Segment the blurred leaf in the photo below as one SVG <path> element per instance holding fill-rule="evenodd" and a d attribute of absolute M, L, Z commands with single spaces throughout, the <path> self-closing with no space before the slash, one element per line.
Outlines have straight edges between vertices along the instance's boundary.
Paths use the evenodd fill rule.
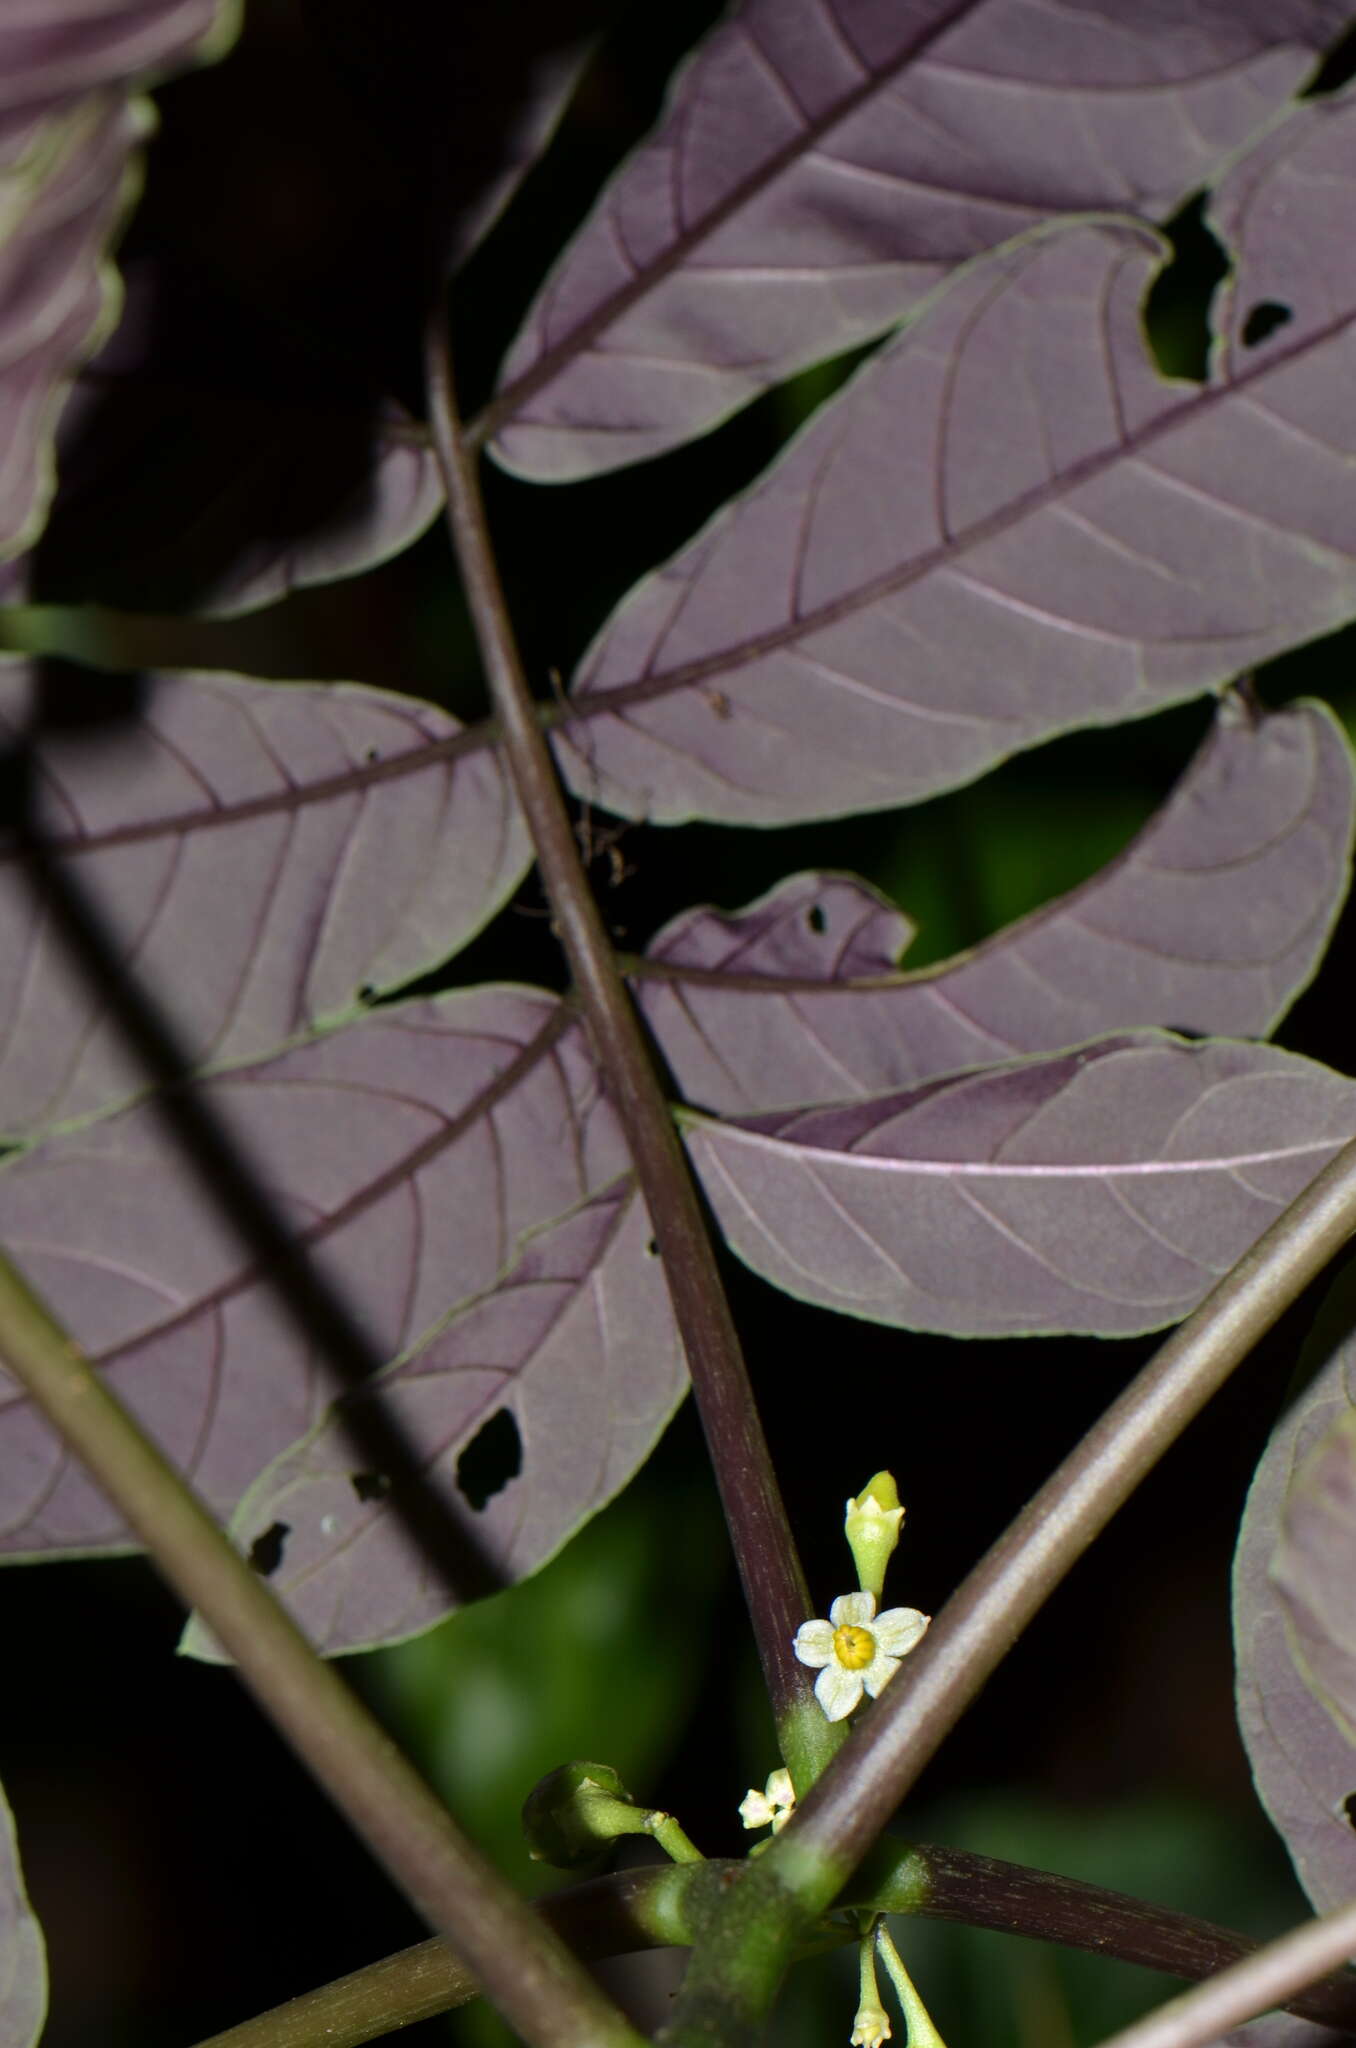
<path fill-rule="evenodd" d="M 7 421 L 7 444 L 0 476 L 0 557 L 29 545 L 41 528 L 52 486 L 51 436 L 70 378 L 115 320 L 119 294 L 106 256 L 136 189 L 134 153 L 151 125 L 150 109 L 137 90 L 167 72 L 218 57 L 233 36 L 236 10 L 230 0 L 112 0 L 92 8 L 86 0 L 18 0 L 0 26 L 0 399 Z"/>
<path fill-rule="evenodd" d="M 1279 1541 L 1271 1569 L 1289 1625 L 1297 1665 L 1351 1747 L 1352 1799 L 1356 1802 L 1356 1541 L 1356 1410 L 1355 1406 L 1333 1421 L 1294 1474 L 1287 1493 Z"/>
<path fill-rule="evenodd" d="M 0 2040 L 5 2048 L 36 2048 L 46 2015 L 47 1991 L 43 1935 L 28 1903 L 20 1867 L 12 1814 L 0 1790 Z"/>
<path fill-rule="evenodd" d="M 1334 1719 L 1302 1661 L 1309 1630 L 1297 1638 L 1286 1618 L 1296 1619 L 1291 1599 L 1271 1574 L 1286 1527 L 1291 1487 L 1311 1456 L 1356 1410 L 1356 1272 L 1349 1265 L 1327 1296 L 1300 1363 L 1301 1390 L 1274 1430 L 1254 1477 L 1240 1531 L 1233 1572 L 1233 1615 L 1238 1719 L 1260 1800 L 1285 1843 L 1316 1912 L 1331 1910 L 1356 1893 L 1356 1748 Z M 1339 1591 L 1349 1604 L 1352 1578 L 1349 1565 Z"/>
<path fill-rule="evenodd" d="M 501 0 L 493 7 L 449 7 L 444 0 L 403 0 L 396 21 L 365 0 L 326 0 L 247 19 L 236 72 L 251 131 L 252 161 L 239 164 L 209 127 L 202 143 L 153 162 L 149 199 L 159 232 L 145 236 L 128 276 L 129 305 L 116 334 L 81 376 L 60 428 L 60 487 L 42 545 L 0 580 L 8 602 L 100 601 L 122 609 L 236 614 L 377 565 L 405 549 L 440 512 L 442 489 L 425 430 L 397 401 L 430 299 L 490 226 L 547 143 L 576 81 L 602 8 L 599 0 Z M 266 179 L 299 237 L 336 238 L 330 261 L 293 248 L 273 258 L 234 246 L 237 219 L 221 211 L 223 184 Z M 98 196 L 110 204 L 106 172 Z"/>
<path fill-rule="evenodd" d="M 132 611 L 182 611 L 229 617 L 373 567 L 406 549 L 440 514 L 443 491 L 425 428 L 374 383 L 324 360 L 286 325 L 276 329 L 162 260 L 142 257 L 128 264 L 126 309 L 116 332 L 76 381 L 56 435 L 60 484 L 41 543 L 0 572 L 0 597 L 10 604 L 97 601 Z"/>

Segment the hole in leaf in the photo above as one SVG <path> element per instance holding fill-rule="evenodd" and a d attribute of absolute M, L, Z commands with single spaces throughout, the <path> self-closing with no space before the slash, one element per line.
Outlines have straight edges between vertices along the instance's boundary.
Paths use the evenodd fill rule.
<path fill-rule="evenodd" d="M 460 1455 L 457 1465 L 457 1484 L 471 1507 L 479 1511 L 522 1470 L 522 1442 L 516 1422 L 507 1408 L 501 1408 L 485 1422 Z"/>
<path fill-rule="evenodd" d="M 822 906 L 818 904 L 813 904 L 807 913 L 807 923 L 810 930 L 817 935 L 823 934 L 827 926 L 827 918 Z"/>
<path fill-rule="evenodd" d="M 1342 1803 L 1341 1811 L 1344 1815 L 1349 1826 L 1356 1830 L 1356 1791 L 1352 1791 Z"/>
<path fill-rule="evenodd" d="M 350 1475 L 350 1482 L 359 1501 L 365 1503 L 386 1498 L 391 1490 L 391 1481 L 386 1474 L 378 1472 L 358 1472 Z"/>
<path fill-rule="evenodd" d="M 1202 382 L 1207 376 L 1211 335 L 1210 310 L 1215 290 L 1229 268 L 1225 253 L 1204 221 L 1205 194 L 1197 194 L 1163 229 L 1173 248 L 1172 258 L 1151 284 L 1144 303 L 1144 320 L 1147 342 L 1162 375 Z"/>
<path fill-rule="evenodd" d="M 281 1564 L 286 1540 L 290 1533 L 290 1525 L 280 1522 L 275 1522 L 254 1540 L 249 1551 L 248 1561 L 253 1569 L 263 1577 L 271 1576 Z"/>
<path fill-rule="evenodd" d="M 1343 34 L 1334 45 L 1301 95 L 1305 99 L 1335 92 L 1356 74 L 1356 27 Z"/>
<path fill-rule="evenodd" d="M 357 991 L 357 999 L 359 1003 L 370 1004 L 375 1001 L 377 992 L 372 984 L 362 984 Z"/>
<path fill-rule="evenodd" d="M 1248 314 L 1241 330 L 1241 337 L 1245 347 L 1257 346 L 1277 330 L 1289 322 L 1293 316 L 1290 308 L 1279 302 L 1266 300 L 1255 304 Z"/>
<path fill-rule="evenodd" d="M 657 1240 L 652 1237 L 647 1243 L 645 1248 L 647 1257 L 656 1257 L 660 1254 Z"/>
<path fill-rule="evenodd" d="M 374 746 L 369 746 L 365 751 L 364 760 L 369 764 L 375 764 L 379 762 L 381 758 L 380 748 Z"/>

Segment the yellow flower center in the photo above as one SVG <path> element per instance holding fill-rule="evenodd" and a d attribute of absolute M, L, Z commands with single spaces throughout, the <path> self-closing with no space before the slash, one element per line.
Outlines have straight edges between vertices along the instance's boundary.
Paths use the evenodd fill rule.
<path fill-rule="evenodd" d="M 876 1654 L 876 1643 L 870 1631 L 859 1625 L 844 1624 L 836 1629 L 834 1635 L 834 1651 L 839 1664 L 849 1671 L 862 1670 L 871 1664 Z"/>

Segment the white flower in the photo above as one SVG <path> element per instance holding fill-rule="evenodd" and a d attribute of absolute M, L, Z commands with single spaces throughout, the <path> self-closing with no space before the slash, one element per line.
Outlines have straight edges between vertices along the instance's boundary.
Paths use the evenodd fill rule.
<path fill-rule="evenodd" d="M 877 1617 L 875 1595 L 863 1590 L 838 1597 L 832 1604 L 829 1621 L 815 1620 L 802 1624 L 794 1640 L 795 1655 L 803 1664 L 821 1672 L 815 1683 L 815 1694 L 828 1719 L 835 1721 L 846 1717 L 859 1705 L 864 1691 L 875 1699 L 898 1668 L 900 1660 L 921 1641 L 931 1618 L 912 1608 L 892 1608 Z"/>
<path fill-rule="evenodd" d="M 877 2003 L 864 2002 L 858 2008 L 851 2037 L 851 2048 L 881 2048 L 881 2044 L 891 2037 L 891 2023 L 883 2008 Z"/>
<path fill-rule="evenodd" d="M 786 1825 L 795 1808 L 796 1795 L 789 1771 L 779 1768 L 768 1777 L 763 1794 L 751 1788 L 738 1809 L 745 1829 L 755 1829 L 771 1824 L 774 1835 Z"/>

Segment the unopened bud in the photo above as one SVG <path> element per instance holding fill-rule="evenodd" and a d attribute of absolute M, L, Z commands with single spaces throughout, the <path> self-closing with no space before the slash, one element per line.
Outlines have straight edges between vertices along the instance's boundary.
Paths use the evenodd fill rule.
<path fill-rule="evenodd" d="M 846 1503 L 845 1531 L 856 1565 L 860 1587 L 880 1600 L 887 1564 L 897 1545 L 904 1513 L 893 1476 L 883 1470 L 874 1476 L 860 1494 Z"/>
<path fill-rule="evenodd" d="M 531 1859 L 565 1869 L 585 1864 L 602 1854 L 610 1843 L 622 1835 L 647 1832 L 648 1812 L 636 1806 L 616 1772 L 607 1765 L 578 1761 L 557 1768 L 540 1781 L 524 1803 L 522 1819 Z"/>

